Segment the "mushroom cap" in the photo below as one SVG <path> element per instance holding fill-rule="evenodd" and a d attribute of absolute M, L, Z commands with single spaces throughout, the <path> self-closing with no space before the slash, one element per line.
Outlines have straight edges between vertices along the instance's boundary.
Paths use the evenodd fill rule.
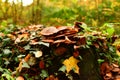
<path fill-rule="evenodd" d="M 58 31 L 60 31 L 68 29 L 68 27 L 66 26 L 59 26 L 61 27 L 57 27 Z"/>
<path fill-rule="evenodd" d="M 15 79 L 18 80 L 23 80 L 25 79 L 21 76 L 19 76 Z"/>
<path fill-rule="evenodd" d="M 45 36 L 48 36 L 58 32 L 59 30 L 55 27 L 47 27 L 45 28 L 39 33 Z"/>

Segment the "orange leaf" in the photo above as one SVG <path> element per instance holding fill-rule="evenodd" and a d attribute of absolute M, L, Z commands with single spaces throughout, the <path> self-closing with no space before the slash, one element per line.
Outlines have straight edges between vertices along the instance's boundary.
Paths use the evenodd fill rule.
<path fill-rule="evenodd" d="M 27 55 L 24 59 L 26 62 L 30 59 L 31 55 L 29 54 L 27 54 Z"/>

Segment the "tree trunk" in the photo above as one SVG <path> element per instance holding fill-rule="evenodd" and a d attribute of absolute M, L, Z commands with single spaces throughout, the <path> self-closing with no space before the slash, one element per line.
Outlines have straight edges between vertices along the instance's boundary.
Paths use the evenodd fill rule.
<path fill-rule="evenodd" d="M 80 54 L 82 58 L 82 60 L 79 65 L 80 69 L 80 80 L 103 80 L 100 75 L 99 68 L 99 64 L 97 62 L 97 56 L 95 55 L 94 50 L 90 49 L 85 50 L 87 49 L 83 50 L 85 49 L 81 49 L 80 52 Z"/>

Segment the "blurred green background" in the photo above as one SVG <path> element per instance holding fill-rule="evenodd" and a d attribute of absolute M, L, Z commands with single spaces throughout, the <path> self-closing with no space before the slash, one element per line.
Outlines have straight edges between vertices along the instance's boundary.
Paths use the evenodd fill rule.
<path fill-rule="evenodd" d="M 29 5 L 25 6 L 23 4 L 23 0 L 16 0 L 17 2 L 16 4 L 15 0 L 13 0 L 10 4 L 9 0 L 0 0 L 0 30 L 3 31 L 7 28 L 14 29 L 14 26 L 17 25 L 21 26 L 25 26 L 33 24 L 43 24 L 48 26 L 52 26 L 52 25 L 56 26 L 65 25 L 69 25 L 74 24 L 75 21 L 78 21 L 85 22 L 88 26 L 93 27 L 99 27 L 103 25 L 105 23 L 112 23 L 114 26 L 117 32 L 118 33 L 119 33 L 120 21 L 120 0 L 33 0 L 33 3 Z"/>

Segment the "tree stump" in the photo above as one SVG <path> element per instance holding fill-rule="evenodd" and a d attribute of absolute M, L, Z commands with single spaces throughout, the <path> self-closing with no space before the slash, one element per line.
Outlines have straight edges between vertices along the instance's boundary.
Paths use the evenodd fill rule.
<path fill-rule="evenodd" d="M 91 48 L 89 49 L 81 49 L 80 52 L 82 54 L 80 54 L 82 58 L 82 60 L 79 65 L 80 69 L 80 80 L 103 80 L 100 75 L 99 66 L 98 62 L 97 64 L 97 59 L 93 49 Z"/>

